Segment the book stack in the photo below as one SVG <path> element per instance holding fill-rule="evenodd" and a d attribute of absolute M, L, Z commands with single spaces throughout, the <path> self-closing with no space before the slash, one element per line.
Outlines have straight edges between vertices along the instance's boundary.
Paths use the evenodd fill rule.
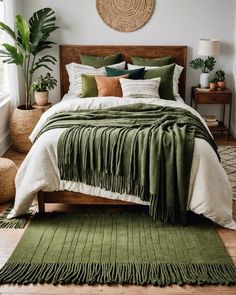
<path fill-rule="evenodd" d="M 203 117 L 206 122 L 207 126 L 218 126 L 218 121 L 216 120 L 216 116 L 212 115 L 206 115 Z"/>

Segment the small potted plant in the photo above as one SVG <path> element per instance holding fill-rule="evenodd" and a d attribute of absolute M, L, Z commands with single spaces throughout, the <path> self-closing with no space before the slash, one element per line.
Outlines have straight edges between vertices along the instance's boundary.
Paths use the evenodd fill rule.
<path fill-rule="evenodd" d="M 225 76 L 225 72 L 222 70 L 218 70 L 218 72 L 217 70 L 215 74 L 215 78 L 217 81 L 218 87 L 223 90 L 226 86 Z"/>
<path fill-rule="evenodd" d="M 218 82 L 216 78 L 214 76 L 214 78 L 210 80 L 209 84 L 210 90 L 215 90 L 217 87 L 217 82 Z"/>
<path fill-rule="evenodd" d="M 50 90 L 55 89 L 53 88 L 57 86 L 57 80 L 49 73 L 48 73 L 44 76 L 40 75 L 40 76 L 37 81 L 32 84 L 32 90 L 34 91 L 35 95 L 35 100 L 36 104 L 40 106 L 44 106 L 47 105 L 48 101 L 48 94 Z"/>
<path fill-rule="evenodd" d="M 200 79 L 200 87 L 203 88 L 208 88 L 209 86 L 209 74 L 214 68 L 216 61 L 214 57 L 207 56 L 209 57 L 205 60 L 201 59 L 202 58 L 197 58 L 191 61 L 189 64 L 193 69 L 200 69 L 202 73 L 201 72 Z"/>

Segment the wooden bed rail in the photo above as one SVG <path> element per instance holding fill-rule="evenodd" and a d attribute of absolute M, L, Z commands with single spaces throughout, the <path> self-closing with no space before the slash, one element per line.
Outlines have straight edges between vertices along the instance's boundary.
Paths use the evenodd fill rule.
<path fill-rule="evenodd" d="M 102 197 L 98 197 L 70 191 L 64 191 L 44 192 L 40 191 L 38 194 L 38 209 L 40 213 L 46 212 L 45 211 L 45 204 L 48 203 L 60 203 L 67 204 L 88 205 L 120 205 L 124 206 L 131 205 L 137 205 L 137 204 L 120 200 L 115 200 Z"/>

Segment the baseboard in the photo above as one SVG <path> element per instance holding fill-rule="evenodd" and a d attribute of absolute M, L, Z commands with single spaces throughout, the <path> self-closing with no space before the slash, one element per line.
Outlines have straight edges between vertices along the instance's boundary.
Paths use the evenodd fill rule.
<path fill-rule="evenodd" d="M 0 156 L 1 156 L 7 151 L 11 144 L 11 142 L 10 133 L 8 132 L 9 133 L 5 133 L 2 137 L 1 135 L 0 142 Z"/>

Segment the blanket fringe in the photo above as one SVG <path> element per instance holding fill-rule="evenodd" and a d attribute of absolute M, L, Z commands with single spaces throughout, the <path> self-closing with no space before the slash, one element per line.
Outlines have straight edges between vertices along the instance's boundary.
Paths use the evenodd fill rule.
<path fill-rule="evenodd" d="M 0 228 L 11 229 L 23 229 L 29 220 L 33 215 L 35 212 L 35 210 L 31 210 L 30 208 L 29 213 L 23 216 L 18 217 L 11 219 L 7 219 L 7 215 L 9 214 L 13 207 L 13 203 L 11 203 L 7 209 L 0 215 Z"/>
<path fill-rule="evenodd" d="M 175 284 L 181 285 L 186 284 L 196 285 L 213 284 L 218 284 L 225 285 L 236 284 L 236 271 L 233 265 L 227 264 L 175 264 L 160 264 L 138 263 L 49 263 L 45 264 L 39 263 L 6 263 L 0 272 L 0 284 L 38 284 L 36 283 L 61 284 L 119 284 L 146 285 L 148 284 L 161 286 Z"/>

